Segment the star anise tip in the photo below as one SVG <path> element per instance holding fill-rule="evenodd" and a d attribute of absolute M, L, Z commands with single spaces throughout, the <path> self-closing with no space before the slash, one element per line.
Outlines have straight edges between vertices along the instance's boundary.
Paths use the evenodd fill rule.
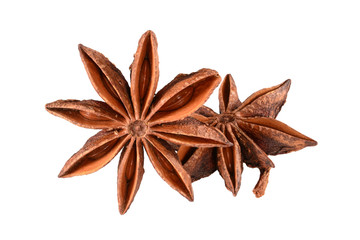
<path fill-rule="evenodd" d="M 235 183 L 231 183 L 231 181 L 229 182 L 225 182 L 225 185 L 226 189 L 230 191 L 234 197 L 236 197 L 239 190 L 239 188 L 236 188 L 233 184 Z"/>
<path fill-rule="evenodd" d="M 265 193 L 266 192 L 259 190 L 255 190 L 254 188 L 253 192 L 256 198 L 258 198 L 262 197 Z"/>
<path fill-rule="evenodd" d="M 186 196 L 186 200 L 187 199 L 191 202 L 195 201 L 194 200 L 194 196 L 192 191 L 189 196 Z"/>
<path fill-rule="evenodd" d="M 78 49 L 80 52 L 81 53 L 86 52 L 84 51 L 88 48 L 87 47 L 80 43 L 79 45 L 78 43 Z"/>
<path fill-rule="evenodd" d="M 98 52 L 90 48 L 85 46 L 82 44 L 78 44 L 78 51 L 79 49 L 81 59 L 84 61 L 84 57 L 87 56 L 91 55 L 91 53 Z"/>
<path fill-rule="evenodd" d="M 305 144 L 304 148 L 305 147 L 309 147 L 318 145 L 318 142 L 315 140 L 307 136 L 304 136 Z M 300 150 L 299 148 L 298 150 Z"/>
<path fill-rule="evenodd" d="M 147 30 L 142 36 L 139 41 L 139 43 L 144 41 L 146 38 L 150 38 L 157 47 L 157 41 L 155 33 L 151 30 Z"/>
<path fill-rule="evenodd" d="M 45 104 L 45 108 L 48 112 L 51 107 L 51 104 L 53 103 L 47 103 Z"/>
<path fill-rule="evenodd" d="M 231 79 L 232 77 L 233 76 L 229 73 L 225 75 L 224 80 L 227 79 Z"/>
<path fill-rule="evenodd" d="M 143 34 L 146 35 L 155 35 L 155 34 L 152 30 L 148 30 Z"/>
<path fill-rule="evenodd" d="M 308 145 L 309 146 L 314 146 L 318 145 L 318 142 L 316 140 L 310 139 Z"/>
<path fill-rule="evenodd" d="M 54 114 L 54 111 L 53 110 L 57 107 L 60 100 L 55 101 L 50 103 L 45 104 L 45 110 L 51 114 L 55 115 Z"/>
<path fill-rule="evenodd" d="M 63 100 L 58 100 L 45 104 L 45 109 L 50 112 L 51 112 L 53 108 L 57 108 L 59 105 L 60 104 L 65 101 Z M 69 99 L 68 101 L 77 101 L 75 100 Z"/>
<path fill-rule="evenodd" d="M 187 186 L 186 187 L 186 191 L 182 193 L 181 193 L 188 201 L 193 202 L 194 200 L 194 194 L 193 189 L 191 183 L 191 176 L 189 175 L 190 184 Z"/>
<path fill-rule="evenodd" d="M 132 201 L 128 202 L 124 202 L 120 204 L 120 202 L 118 208 L 120 214 L 123 215 L 127 212 L 130 207 L 130 206 L 132 202 Z"/>
<path fill-rule="evenodd" d="M 62 169 L 61 171 L 58 175 L 58 178 L 66 178 L 66 174 Z"/>
<path fill-rule="evenodd" d="M 188 177 L 190 181 L 190 183 L 185 185 L 188 185 L 186 186 L 186 190 L 184 191 L 182 191 L 179 193 L 189 201 L 192 202 L 194 201 L 194 194 L 191 182 L 191 177 L 189 174 Z"/>
<path fill-rule="evenodd" d="M 127 211 L 129 209 L 121 208 L 119 206 L 119 213 L 122 215 L 124 215 Z"/>
<path fill-rule="evenodd" d="M 68 178 L 70 177 L 75 176 L 70 170 L 69 172 L 69 168 L 65 165 L 62 169 L 58 175 L 58 178 Z"/>
<path fill-rule="evenodd" d="M 283 84 L 283 85 L 287 85 L 285 86 L 290 87 L 291 83 L 291 79 L 288 79 L 284 81 Z"/>

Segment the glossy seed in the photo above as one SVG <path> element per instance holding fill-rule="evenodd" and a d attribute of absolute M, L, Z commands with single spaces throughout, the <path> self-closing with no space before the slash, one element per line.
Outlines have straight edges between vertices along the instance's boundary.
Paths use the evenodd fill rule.
<path fill-rule="evenodd" d="M 194 88 L 191 86 L 188 87 L 181 91 L 166 102 L 159 110 L 160 111 L 170 111 L 175 110 L 185 105 L 190 101 L 192 97 L 194 92 Z"/>

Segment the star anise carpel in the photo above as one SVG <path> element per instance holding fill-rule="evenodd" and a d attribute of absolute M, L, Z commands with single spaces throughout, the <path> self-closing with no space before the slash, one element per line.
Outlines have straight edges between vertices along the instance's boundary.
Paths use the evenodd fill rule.
<path fill-rule="evenodd" d="M 285 124 L 275 119 L 286 100 L 291 81 L 287 80 L 281 84 L 270 88 L 266 88 L 256 92 L 249 97 L 243 102 L 239 100 L 235 83 L 231 75 L 229 73 L 224 79 L 220 87 L 219 92 L 220 114 L 215 113 L 212 109 L 204 106 L 195 112 L 192 116 L 209 125 L 217 128 L 222 131 L 229 141 L 233 143 L 231 147 L 197 148 L 186 146 L 181 146 L 178 152 L 179 157 L 183 164 L 185 169 L 190 173 L 193 181 L 207 176 L 218 170 L 225 182 L 226 188 L 232 192 L 234 196 L 238 193 L 241 182 L 241 177 L 243 170 L 243 163 L 252 168 L 258 168 L 260 171 L 260 178 L 253 191 L 257 198 L 264 195 L 268 181 L 270 168 L 275 167 L 274 163 L 269 159 L 267 155 L 274 155 L 287 153 L 299 150 L 308 146 L 315 146 L 317 142 L 293 129 Z"/>
<path fill-rule="evenodd" d="M 80 55 L 88 75 L 93 86 L 104 102 L 92 100 L 59 100 L 46 105 L 46 109 L 51 113 L 82 127 L 102 130 L 89 139 L 82 148 L 69 159 L 61 171 L 58 177 L 70 177 L 93 173 L 106 165 L 121 151 L 117 178 L 119 211 L 123 215 L 128 209 L 140 185 L 144 171 L 143 167 L 144 161 L 144 147 L 151 162 L 159 175 L 173 188 L 189 200 L 193 201 L 193 193 L 190 176 L 184 169 L 176 153 L 174 146 L 180 143 L 184 145 L 202 147 L 229 146 L 231 144 L 218 129 L 210 127 L 200 121 L 188 116 L 202 106 L 219 83 L 221 79 L 216 71 L 209 69 L 203 69 L 190 74 L 180 74 L 155 95 L 159 76 L 159 64 L 156 38 L 154 32 L 148 31 L 141 38 L 130 69 L 131 73 L 130 87 L 121 72 L 103 54 L 79 44 Z"/>

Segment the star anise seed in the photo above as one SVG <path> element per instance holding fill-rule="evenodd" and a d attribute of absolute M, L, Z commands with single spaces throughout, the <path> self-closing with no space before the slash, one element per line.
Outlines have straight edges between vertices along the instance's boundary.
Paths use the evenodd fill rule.
<path fill-rule="evenodd" d="M 141 37 L 131 68 L 131 88 L 128 84 L 121 72 L 103 54 L 79 44 L 80 55 L 93 86 L 104 102 L 92 100 L 59 100 L 46 105 L 46 109 L 51 113 L 82 127 L 102 130 L 88 140 L 83 147 L 68 160 L 60 173 L 58 177 L 70 177 L 93 173 L 106 165 L 122 150 L 118 167 L 118 200 L 120 213 L 124 214 L 131 204 L 140 185 L 144 171 L 143 166 L 144 157 L 143 150 L 144 146 L 152 164 L 160 176 L 173 188 L 189 200 L 193 201 L 193 193 L 190 176 L 184 169 L 179 160 L 174 147 L 181 142 L 185 145 L 203 147 L 227 146 L 232 145 L 220 131 L 188 116 L 202 106 L 219 83 L 221 79 L 216 71 L 208 69 L 203 69 L 191 74 L 180 74 L 154 96 L 159 76 L 159 65 L 156 38 L 154 32 L 148 31 Z"/>
<path fill-rule="evenodd" d="M 290 79 L 281 84 L 270 88 L 263 89 L 254 93 L 242 103 L 239 100 L 235 83 L 231 75 L 229 73 L 223 81 L 219 90 L 220 114 L 215 113 L 212 109 L 204 106 L 191 115 L 210 126 L 214 126 L 223 132 L 226 137 L 233 143 L 233 147 L 199 148 L 195 148 L 187 146 L 180 146 L 178 153 L 179 157 L 184 167 L 189 173 L 194 181 L 207 176 L 218 170 L 225 182 L 226 188 L 232 192 L 234 196 L 238 193 L 241 181 L 241 176 L 243 169 L 243 163 L 252 168 L 258 168 L 260 171 L 260 178 L 253 191 L 257 198 L 264 195 L 268 181 L 270 169 L 274 167 L 273 163 L 267 156 L 287 153 L 299 150 L 308 146 L 315 146 L 317 142 L 291 128 L 283 123 L 276 120 L 275 119 L 281 108 L 285 102 L 290 85 Z"/>

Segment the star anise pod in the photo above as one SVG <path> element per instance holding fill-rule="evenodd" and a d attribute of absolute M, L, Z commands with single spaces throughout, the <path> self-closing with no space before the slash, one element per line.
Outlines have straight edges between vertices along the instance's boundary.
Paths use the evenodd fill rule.
<path fill-rule="evenodd" d="M 269 88 L 263 89 L 254 93 L 241 104 L 237 94 L 237 88 L 232 77 L 229 73 L 223 81 L 219 90 L 220 114 L 218 114 L 209 108 L 204 106 L 197 111 L 192 116 L 203 122 L 220 129 L 233 144 L 233 146 L 225 148 L 220 147 L 212 148 L 195 148 L 187 146 L 181 146 L 178 152 L 179 157 L 183 164 L 185 169 L 190 173 L 193 181 L 207 176 L 218 170 L 225 182 L 226 188 L 232 192 L 234 196 L 238 193 L 241 181 L 241 176 L 243 169 L 243 163 L 252 168 L 259 168 L 260 172 L 260 178 L 253 191 L 256 197 L 261 197 L 265 192 L 268 181 L 270 169 L 274 167 L 273 162 L 269 159 L 267 155 L 274 155 L 287 153 L 299 150 L 307 146 L 315 146 L 317 142 L 291 128 L 285 124 L 275 119 L 281 108 L 285 102 L 291 81 L 288 80 L 279 85 Z"/>
<path fill-rule="evenodd" d="M 152 164 L 158 173 L 168 184 L 182 195 L 191 201 L 193 200 L 193 193 L 190 176 L 183 168 L 177 156 L 174 145 L 182 144 L 201 147 L 227 146 L 231 144 L 220 131 L 188 116 L 202 106 L 219 83 L 221 79 L 216 71 L 208 69 L 203 69 L 188 75 L 180 74 L 154 96 L 159 76 L 159 67 L 156 38 L 154 32 L 148 31 L 141 37 L 133 62 L 130 67 L 131 73 L 131 89 L 120 71 L 103 54 L 79 44 L 80 55 L 93 86 L 104 102 L 92 100 L 59 100 L 46 105 L 47 111 L 72 123 L 82 127 L 94 129 L 103 129 L 87 141 L 83 147 L 68 160 L 60 173 L 58 177 L 69 177 L 93 173 L 106 165 L 122 150 L 118 167 L 118 200 L 120 213 L 124 214 L 129 208 L 140 185 L 144 171 L 143 166 L 144 157 L 143 150 L 144 146 Z M 174 143 L 169 145 L 168 141 Z"/>

